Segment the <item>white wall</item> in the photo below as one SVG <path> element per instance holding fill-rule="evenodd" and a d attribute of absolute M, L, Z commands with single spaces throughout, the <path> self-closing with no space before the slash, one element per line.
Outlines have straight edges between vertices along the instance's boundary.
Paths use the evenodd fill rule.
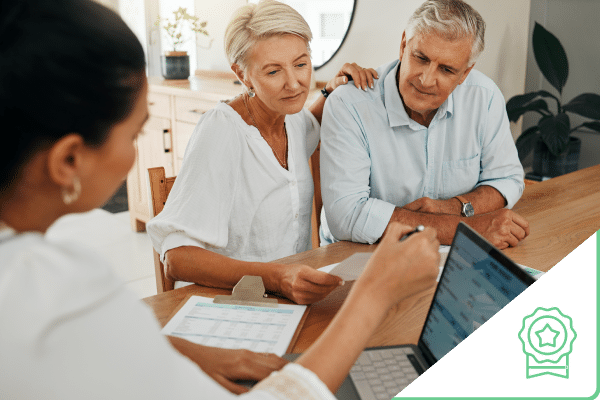
<path fill-rule="evenodd" d="M 206 27 L 210 36 L 209 38 L 198 36 L 197 68 L 205 70 L 231 71 L 225 55 L 224 46 L 224 36 L 226 28 L 233 11 L 247 3 L 247 0 L 195 0 L 195 9 L 196 14 L 200 19 L 208 22 Z"/>
<path fill-rule="evenodd" d="M 525 82 L 527 47 L 529 31 L 529 22 L 530 2 L 522 0 L 491 1 L 487 0 L 466 0 L 480 12 L 487 24 L 486 47 L 475 67 L 496 81 L 506 98 L 524 92 Z M 351 28 L 341 49 L 330 62 L 316 72 L 316 79 L 324 81 L 330 79 L 345 62 L 356 62 L 360 65 L 375 67 L 390 61 L 398 56 L 401 35 L 408 18 L 423 0 L 358 0 Z M 207 27 L 212 40 L 209 50 L 201 47 L 209 44 L 210 40 L 200 38 L 198 53 L 198 68 L 226 71 L 230 70 L 223 49 L 223 37 L 226 26 L 232 13 L 237 7 L 246 4 L 246 0 L 195 0 L 196 15 L 208 21 Z M 520 126 L 513 130 L 520 133 Z"/>

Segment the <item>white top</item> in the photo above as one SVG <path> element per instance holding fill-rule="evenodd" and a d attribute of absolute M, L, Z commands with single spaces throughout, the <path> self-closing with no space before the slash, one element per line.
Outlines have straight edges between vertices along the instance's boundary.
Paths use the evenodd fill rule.
<path fill-rule="evenodd" d="M 123 287 L 101 256 L 81 250 L 72 245 L 51 242 L 40 234 L 32 233 L 17 235 L 11 229 L 0 226 L 0 369 L 0 399 L 169 399 L 233 399 L 237 397 L 220 386 L 189 360 L 175 351 L 159 331 L 159 327 L 149 308 Z M 264 380 L 252 391 L 239 397 L 243 399 L 335 399 L 323 383 L 311 372 L 296 364 L 288 364 L 285 368 Z"/>
<path fill-rule="evenodd" d="M 181 170 L 170 193 L 163 211 L 145 226 L 155 248 L 163 261 L 166 250 L 182 246 L 198 246 L 237 260 L 265 262 L 295 254 L 310 249 L 310 237 L 312 202 L 314 187 L 308 161 L 319 142 L 320 125 L 307 109 L 293 115 L 287 115 L 285 120 L 288 137 L 288 171 L 281 167 L 269 146 L 255 127 L 247 124 L 235 110 L 225 103 L 221 103 L 202 116 L 187 146 Z"/>

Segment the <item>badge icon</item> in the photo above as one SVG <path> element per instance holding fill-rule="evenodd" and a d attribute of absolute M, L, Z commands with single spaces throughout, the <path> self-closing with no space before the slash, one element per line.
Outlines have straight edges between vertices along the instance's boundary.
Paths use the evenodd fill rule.
<path fill-rule="evenodd" d="M 577 336 L 573 326 L 572 319 L 555 307 L 547 309 L 538 307 L 533 313 L 524 317 L 522 327 L 518 335 L 523 345 L 523 351 L 526 356 L 526 377 L 531 378 L 547 374 L 569 379 L 569 355 L 572 351 L 573 343 Z"/>

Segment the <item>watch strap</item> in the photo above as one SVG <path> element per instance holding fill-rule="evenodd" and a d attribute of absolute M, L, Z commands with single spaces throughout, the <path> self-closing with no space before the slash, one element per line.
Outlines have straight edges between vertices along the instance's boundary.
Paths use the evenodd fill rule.
<path fill-rule="evenodd" d="M 455 198 L 457 198 L 463 205 L 467 203 L 469 203 L 469 201 L 462 196 L 458 195 L 460 196 L 455 196 Z"/>

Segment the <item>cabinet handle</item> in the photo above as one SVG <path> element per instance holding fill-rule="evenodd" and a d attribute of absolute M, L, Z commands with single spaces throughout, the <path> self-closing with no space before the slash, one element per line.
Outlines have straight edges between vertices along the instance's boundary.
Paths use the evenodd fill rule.
<path fill-rule="evenodd" d="M 150 102 L 148 103 L 150 107 L 151 106 L 155 105 L 155 102 Z"/>
<path fill-rule="evenodd" d="M 166 153 L 171 152 L 172 146 L 170 131 L 169 129 L 164 129 L 163 132 L 163 140 L 164 152 Z"/>
<path fill-rule="evenodd" d="M 202 115 L 203 114 L 206 112 L 198 109 L 192 109 L 194 110 L 190 110 L 190 112 Z"/>

